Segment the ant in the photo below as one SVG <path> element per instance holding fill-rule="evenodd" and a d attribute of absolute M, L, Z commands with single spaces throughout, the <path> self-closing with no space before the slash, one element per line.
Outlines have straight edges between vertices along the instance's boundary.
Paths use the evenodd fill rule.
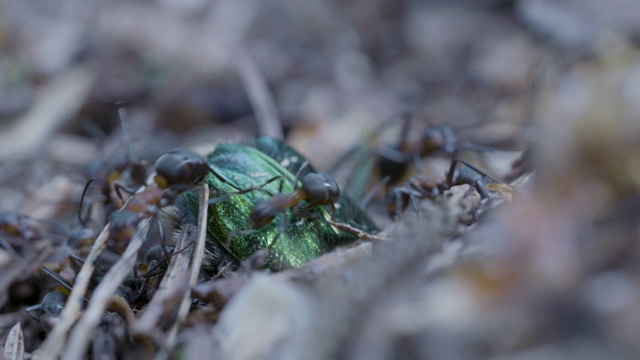
<path fill-rule="evenodd" d="M 14 247 L 17 244 L 11 244 L 7 238 L 19 238 L 22 240 L 17 245 L 20 249 L 26 244 L 30 244 L 44 236 L 48 232 L 52 232 L 49 230 L 57 229 L 59 234 L 66 234 L 66 230 L 64 226 L 55 221 L 44 219 L 38 219 L 22 214 L 8 211 L 0 214 L 0 245 L 8 252 L 17 257 L 22 257 Z M 45 230 L 40 226 L 44 224 L 50 228 Z"/>
<path fill-rule="evenodd" d="M 395 184 L 403 178 L 412 162 L 417 169 L 421 169 L 420 160 L 432 155 L 441 154 L 451 158 L 457 157 L 460 152 L 464 150 L 479 152 L 496 150 L 493 147 L 482 145 L 459 139 L 455 134 L 454 128 L 450 125 L 444 124 L 429 125 L 422 131 L 417 139 L 411 139 L 409 136 L 411 125 L 411 115 L 406 113 L 401 116 L 402 127 L 401 134 L 398 142 L 394 145 L 387 145 L 378 150 L 379 156 L 377 166 L 381 175 L 390 177 L 389 184 Z"/>
<path fill-rule="evenodd" d="M 501 181 L 492 177 L 476 167 L 460 159 L 453 159 L 445 179 L 435 176 L 427 176 L 419 174 L 409 177 L 406 181 L 404 186 L 397 186 L 391 189 L 387 194 L 385 200 L 389 216 L 396 219 L 402 211 L 411 203 L 414 209 L 417 211 L 416 199 L 434 199 L 445 191 L 456 185 L 467 184 L 473 186 L 478 192 L 483 199 L 488 197 L 491 191 L 488 180 L 492 182 L 508 186 Z M 458 170 L 458 164 L 466 165 L 462 170 Z"/>
<path fill-rule="evenodd" d="M 39 305 L 38 304 L 27 307 L 25 310 L 30 317 L 38 321 L 48 329 L 57 318 L 59 318 L 64 308 L 67 298 L 72 290 L 72 282 L 76 275 L 74 272 L 69 280 L 67 276 L 55 272 L 44 266 L 40 266 L 41 270 L 57 283 L 50 292 L 46 293 Z M 68 261 L 72 266 L 79 267 L 82 261 L 81 259 L 71 256 Z M 84 300 L 87 301 L 86 297 Z"/>
<path fill-rule="evenodd" d="M 306 174 L 300 181 L 298 186 L 298 181 L 309 163 L 305 162 L 296 175 L 294 182 L 294 191 L 290 193 L 278 193 L 267 199 L 258 200 L 254 205 L 250 213 L 249 217 L 253 224 L 253 229 L 258 230 L 269 224 L 278 215 L 283 213 L 287 210 L 292 210 L 297 216 L 304 217 L 314 216 L 303 212 L 322 206 L 329 206 L 331 210 L 331 215 L 327 222 L 335 228 L 353 235 L 361 239 L 380 240 L 377 236 L 369 234 L 348 224 L 331 220 L 336 212 L 336 204 L 340 200 L 341 190 L 335 179 L 325 173 L 313 172 Z M 281 231 L 286 233 L 286 219 L 280 225 Z M 268 248 L 274 245 L 281 233 L 274 238 Z M 307 204 L 302 204 L 303 199 Z"/>
<path fill-rule="evenodd" d="M 158 208 L 166 207 L 178 196 L 184 192 L 191 190 L 200 184 L 208 174 L 212 174 L 219 179 L 224 180 L 207 162 L 203 157 L 191 151 L 182 149 L 170 151 L 161 156 L 154 164 L 155 174 L 151 183 L 141 191 L 137 192 L 122 187 L 123 190 L 133 195 L 121 209 L 114 212 L 109 216 L 110 230 L 110 238 L 111 244 L 116 252 L 122 253 L 137 231 L 137 227 L 143 219 L 153 216 Z M 236 190 L 241 190 L 232 185 Z"/>
<path fill-rule="evenodd" d="M 465 150 L 479 152 L 497 150 L 493 147 L 482 145 L 461 139 L 456 136 L 454 129 L 451 125 L 445 124 L 428 125 L 417 137 L 409 136 L 412 132 L 412 115 L 408 112 L 403 112 L 393 116 L 384 122 L 373 131 L 375 137 L 391 125 L 401 122 L 401 128 L 398 141 L 393 144 L 382 145 L 372 151 L 376 155 L 374 165 L 378 172 L 380 178 L 388 178 L 387 185 L 392 186 L 398 183 L 404 178 L 412 164 L 416 169 L 421 170 L 421 160 L 432 155 L 441 154 L 451 158 L 456 158 L 460 152 Z M 331 169 L 336 170 L 346 159 L 354 155 L 363 146 L 357 146 L 349 151 L 339 159 Z"/>
<path fill-rule="evenodd" d="M 307 203 L 303 208 L 308 209 L 325 205 L 330 206 L 332 210 L 332 214 L 335 213 L 335 203 L 339 201 L 341 189 L 335 180 L 327 174 L 323 173 L 309 173 L 301 178 L 301 186 L 297 185 L 303 170 L 309 165 L 307 161 L 300 169 L 296 175 L 294 182 L 295 186 L 293 192 L 289 193 L 280 193 L 273 195 L 268 199 L 263 199 L 256 202 L 253 207 L 249 216 L 255 230 L 262 228 L 267 225 L 278 215 L 289 209 L 299 208 L 301 201 L 305 200 Z M 267 182 L 269 182 L 276 179 L 272 179 Z"/>
<path fill-rule="evenodd" d="M 136 303 L 142 298 L 151 299 L 159 287 L 163 276 L 169 266 L 170 258 L 179 254 L 191 246 L 190 244 L 178 250 L 172 244 L 164 247 L 160 243 L 147 249 L 142 262 L 138 263 L 134 269 L 134 277 L 129 280 L 135 287 L 136 296 L 132 299 L 131 303 Z M 172 254 L 167 256 L 167 252 Z"/>
<path fill-rule="evenodd" d="M 91 164 L 88 172 L 92 174 L 92 178 L 102 185 L 102 191 L 111 209 L 117 209 L 123 206 L 125 201 L 122 192 L 122 188 L 137 187 L 144 185 L 147 177 L 147 162 L 139 160 L 132 149 L 132 144 L 128 128 L 128 118 L 127 111 L 119 101 L 116 105 L 122 131 L 123 140 L 126 152 L 118 156 L 111 158 L 106 161 L 99 161 Z"/>

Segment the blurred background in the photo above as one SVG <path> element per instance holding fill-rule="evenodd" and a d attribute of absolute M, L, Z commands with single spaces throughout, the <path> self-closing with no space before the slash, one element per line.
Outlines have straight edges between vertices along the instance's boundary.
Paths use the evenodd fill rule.
<path fill-rule="evenodd" d="M 247 140 L 258 134 L 281 135 L 320 169 L 327 170 L 348 150 L 370 140 L 375 128 L 402 110 L 412 112 L 415 132 L 431 124 L 450 124 L 461 138 L 496 148 L 480 160 L 486 171 L 503 180 L 514 170 L 512 164 L 526 151 L 527 180 L 516 184 L 513 200 L 491 211 L 485 218 L 449 240 L 418 216 L 402 223 L 393 243 L 374 248 L 373 255 L 337 275 L 303 285 L 267 276 L 270 287 L 293 292 L 294 306 L 283 317 L 296 324 L 270 343 L 245 347 L 224 339 L 261 334 L 228 324 L 267 326 L 241 317 L 243 307 L 224 318 L 222 331 L 211 322 L 186 329 L 181 340 L 188 355 L 210 346 L 228 358 L 280 358 L 499 359 L 634 358 L 640 353 L 640 242 L 640 21 L 640 1 L 540 0 L 389 0 L 333 1 L 251 0 L 65 1 L 2 1 L 0 10 L 0 208 L 67 223 L 75 216 L 84 183 L 102 165 L 123 154 L 122 131 L 117 109 L 122 103 L 128 110 L 128 130 L 136 155 L 151 162 L 169 148 L 213 146 L 217 142 Z M 33 289 L 3 282 L 14 305 L 4 305 L 0 321 L 3 335 L 23 317 L 19 307 L 39 299 Z M 35 330 L 25 334 L 28 351 L 33 351 L 46 335 Z M 347 164 L 345 173 L 335 175 L 345 183 L 357 170 Z M 397 139 L 397 130 L 378 136 L 377 143 Z M 214 332 L 217 345 L 206 345 Z M 265 283 L 250 289 L 264 292 Z"/>

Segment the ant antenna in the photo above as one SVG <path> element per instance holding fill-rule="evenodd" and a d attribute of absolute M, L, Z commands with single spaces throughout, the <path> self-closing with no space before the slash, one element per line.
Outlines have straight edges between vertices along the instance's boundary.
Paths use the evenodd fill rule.
<path fill-rule="evenodd" d="M 83 227 L 86 227 L 86 222 L 89 215 L 90 214 L 87 214 L 87 218 L 83 219 L 82 216 L 82 211 L 84 199 L 89 187 L 91 184 L 95 179 L 91 178 L 87 183 L 84 188 L 82 194 L 79 208 L 78 213 L 78 219 L 80 223 Z M 87 212 L 88 213 L 90 212 L 90 208 Z"/>
<path fill-rule="evenodd" d="M 138 160 L 134 153 L 132 149 L 132 144 L 129 131 L 128 124 L 128 117 L 126 108 L 124 106 L 124 102 L 119 101 L 114 104 L 119 108 L 117 109 L 123 133 L 123 137 L 125 145 L 127 152 L 128 160 L 130 164 L 138 163 Z"/>
<path fill-rule="evenodd" d="M 487 178 L 496 183 L 505 184 L 505 183 L 489 175 L 483 171 L 467 162 L 460 159 L 454 159 L 451 165 L 446 179 L 447 183 L 451 186 L 453 185 L 453 180 L 455 172 L 456 164 L 460 163 L 466 166 L 474 171 L 483 177 Z"/>
<path fill-rule="evenodd" d="M 305 161 L 298 171 L 297 172 L 295 176 L 294 183 L 293 182 L 294 188 L 297 188 L 297 182 L 299 181 L 304 170 L 308 168 L 310 165 L 308 161 Z M 280 191 L 282 191 L 282 182 L 280 188 Z"/>

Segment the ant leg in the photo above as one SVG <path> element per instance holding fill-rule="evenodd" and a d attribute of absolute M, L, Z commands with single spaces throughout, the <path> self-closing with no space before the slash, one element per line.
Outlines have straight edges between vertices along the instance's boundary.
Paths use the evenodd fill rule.
<path fill-rule="evenodd" d="M 407 162 L 407 155 L 404 153 L 388 145 L 384 145 L 374 151 L 374 153 L 378 156 L 390 161 L 403 164 Z"/>
<path fill-rule="evenodd" d="M 460 163 L 466 166 L 478 174 L 483 178 L 489 179 L 495 183 L 504 184 L 503 182 L 499 180 L 494 178 L 476 167 L 462 160 L 458 159 L 454 159 L 450 167 L 449 171 L 447 175 L 447 185 L 450 187 L 455 185 L 459 181 L 455 179 L 456 175 L 456 167 L 458 163 Z M 486 198 L 489 194 L 487 189 L 486 184 L 480 181 L 481 179 L 476 178 L 470 180 L 462 181 L 463 183 L 467 183 L 473 186 L 478 191 L 482 198 Z"/>
<path fill-rule="evenodd" d="M 280 232 L 278 232 L 267 248 L 269 250 L 273 249 L 272 248 L 283 233 L 287 235 L 288 238 L 289 236 L 288 232 L 286 228 L 287 228 L 289 222 L 289 218 L 287 216 L 286 211 L 283 215 L 282 213 L 282 219 L 279 223 Z"/>
<path fill-rule="evenodd" d="M 159 261 L 152 267 L 148 269 L 147 270 L 144 275 L 141 276 L 141 278 L 148 278 L 152 276 L 159 275 L 159 268 L 164 265 L 169 263 L 170 262 L 170 258 L 179 254 L 183 252 L 194 244 L 195 243 L 189 243 L 182 248 L 178 250 L 174 248 L 174 252 L 167 257 Z"/>
<path fill-rule="evenodd" d="M 84 259 L 81 258 L 76 255 L 72 254 L 73 255 L 69 255 L 69 262 L 73 270 L 77 273 L 83 265 L 84 263 Z"/>
<path fill-rule="evenodd" d="M 68 281 L 58 274 L 54 272 L 43 266 L 40 266 L 41 269 L 44 273 L 52 278 L 63 287 L 68 291 L 72 291 L 73 285 L 68 282 Z M 85 298 L 85 302 L 89 300 Z"/>
<path fill-rule="evenodd" d="M 87 212 L 87 218 L 83 219 L 82 216 L 82 211 L 84 199 L 89 187 L 91 184 L 95 179 L 91 178 L 87 183 L 84 188 L 82 193 L 79 207 L 78 212 L 78 219 L 80 223 L 83 227 L 87 227 L 86 224 L 87 220 L 90 215 L 90 208 Z"/>
<path fill-rule="evenodd" d="M 294 188 L 297 188 L 297 184 L 301 177 L 302 173 L 305 169 L 309 167 L 310 163 L 307 161 L 306 160 L 297 172 L 295 176 L 294 183 L 293 181 Z M 281 182 L 281 186 L 282 188 L 282 184 Z M 281 188 L 280 191 L 282 191 Z"/>
<path fill-rule="evenodd" d="M 460 159 L 453 159 L 449 172 L 447 176 L 447 182 L 451 187 L 453 184 L 453 179 L 457 163 L 461 163 L 474 171 L 483 177 L 487 178 L 496 183 L 504 184 L 505 183 L 489 175 L 483 171 L 467 162 Z"/>
<path fill-rule="evenodd" d="M 386 185 L 389 182 L 390 178 L 389 176 L 385 176 L 371 191 L 364 196 L 359 205 L 361 209 L 367 208 L 366 207 L 372 199 L 382 186 Z"/>
<path fill-rule="evenodd" d="M 166 242 L 165 234 L 161 219 L 158 217 L 155 218 L 156 225 L 157 225 L 161 240 L 161 247 L 165 256 L 165 258 L 169 258 L 171 256 L 170 255 L 167 249 Z"/>
<path fill-rule="evenodd" d="M 281 235 L 282 233 L 280 232 L 276 234 L 276 235 L 271 242 L 267 247 L 267 249 L 271 250 L 274 245 Z"/>
<path fill-rule="evenodd" d="M 406 139 L 411 120 L 411 113 L 407 111 L 401 111 L 393 114 L 383 121 L 372 131 L 368 137 L 368 142 L 373 142 L 379 135 L 381 133 L 388 128 L 398 123 L 397 118 L 402 123 L 401 138 Z M 336 173 L 339 168 L 349 159 L 367 148 L 370 145 L 364 145 L 357 145 L 350 149 L 333 163 L 329 169 L 328 173 Z"/>
<path fill-rule="evenodd" d="M 419 174 L 424 174 L 424 167 L 423 167 L 420 155 L 418 153 L 414 153 L 411 157 L 414 164 L 414 166 L 416 170 Z"/>
<path fill-rule="evenodd" d="M 237 192 L 228 193 L 209 199 L 208 205 L 211 205 L 228 200 L 232 196 L 245 194 L 254 191 L 261 190 L 272 196 L 274 196 L 270 192 L 266 190 L 262 190 L 262 188 L 271 183 L 277 180 L 282 178 L 282 175 L 279 175 L 269 179 L 264 183 L 258 186 L 254 186 L 249 188 L 236 191 Z"/>
<path fill-rule="evenodd" d="M 409 134 L 411 127 L 411 122 L 412 118 L 411 113 L 406 112 L 406 113 L 401 114 L 401 119 L 402 125 L 399 142 L 398 144 L 405 144 L 409 136 Z"/>
<path fill-rule="evenodd" d="M 231 244 L 231 241 L 236 237 L 240 235 L 248 235 L 256 231 L 257 230 L 250 229 L 248 230 L 239 230 L 230 232 L 226 240 L 224 245 L 227 250 L 228 250 Z"/>
<path fill-rule="evenodd" d="M 135 194 L 135 190 L 129 188 L 124 185 L 120 184 L 121 183 L 114 182 L 113 185 L 119 198 L 124 202 L 125 200 L 122 195 L 121 191 L 123 191 L 131 196 Z"/>
<path fill-rule="evenodd" d="M 25 310 L 29 316 L 33 319 L 37 321 L 40 321 L 40 315 L 36 314 L 33 313 L 33 312 L 42 310 L 42 304 L 37 304 L 35 305 L 30 306 L 26 308 L 25 309 Z"/>
<path fill-rule="evenodd" d="M 233 184 L 229 182 L 220 175 L 218 174 L 216 170 L 214 170 L 211 166 L 207 164 L 207 166 L 210 172 L 220 181 L 226 184 L 227 184 L 233 188 L 238 191 L 242 191 L 243 189 L 240 188 Z"/>

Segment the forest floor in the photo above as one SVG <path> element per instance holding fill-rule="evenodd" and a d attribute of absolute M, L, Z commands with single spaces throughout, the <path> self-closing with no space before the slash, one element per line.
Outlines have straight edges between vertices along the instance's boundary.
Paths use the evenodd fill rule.
<path fill-rule="evenodd" d="M 4 5 L 0 20 L 0 310 L 0 344 L 4 343 L 3 359 L 159 358 L 292 359 L 568 359 L 636 358 L 640 352 L 640 62 L 640 5 L 625 0 L 610 1 L 605 9 L 596 0 L 348 1 L 167 0 L 152 2 L 67 0 L 60 4 L 22 1 Z M 342 199 L 352 198 L 353 204 L 310 206 L 311 201 L 290 201 L 295 211 L 276 216 L 269 228 L 278 237 L 269 253 L 262 250 L 249 257 L 225 250 L 239 234 L 228 234 L 228 244 L 211 238 L 199 224 L 228 219 L 242 232 L 253 223 L 246 214 L 188 212 L 181 193 L 207 195 L 202 182 L 177 186 L 193 172 L 176 173 L 183 160 L 167 171 L 177 177 L 162 194 L 152 178 L 155 160 L 171 149 L 190 149 L 204 156 L 223 143 L 250 144 L 261 134 L 281 140 L 339 183 Z M 304 239 L 320 246 L 359 230 L 359 239 L 331 250 L 299 267 L 270 272 L 271 254 L 295 252 L 284 245 Z M 269 156 L 282 165 L 276 173 L 235 175 L 257 178 L 269 175 L 295 176 L 292 153 L 282 149 Z M 267 200 L 279 190 L 268 187 L 219 199 L 219 205 L 260 194 Z M 216 266 L 199 272 L 206 240 L 208 250 L 224 253 Z M 230 162 L 217 169 L 220 173 L 252 164 Z M 116 193 L 116 183 L 149 195 Z M 364 226 L 363 213 L 375 223 L 376 229 Z M 330 236 L 304 224 L 323 226 Z M 211 186 L 210 197 L 226 195 Z M 447 179 L 453 159 L 461 161 Z M 149 207 L 132 207 L 136 200 Z"/>

